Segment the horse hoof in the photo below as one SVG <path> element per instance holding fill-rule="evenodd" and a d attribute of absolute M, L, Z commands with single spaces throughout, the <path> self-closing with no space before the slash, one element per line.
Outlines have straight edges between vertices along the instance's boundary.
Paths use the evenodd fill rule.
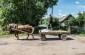
<path fill-rule="evenodd" d="M 28 39 L 27 37 L 26 39 Z"/>

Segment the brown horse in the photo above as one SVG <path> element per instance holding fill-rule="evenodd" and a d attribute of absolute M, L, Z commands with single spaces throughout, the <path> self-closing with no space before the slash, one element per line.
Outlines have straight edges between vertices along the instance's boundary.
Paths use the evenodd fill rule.
<path fill-rule="evenodd" d="M 34 33 L 34 27 L 33 27 L 29 25 L 19 25 L 11 23 L 12 24 L 9 24 L 7 25 L 7 29 L 12 30 L 15 32 L 15 36 L 18 40 L 19 39 L 19 35 L 18 37 L 19 32 L 26 32 L 28 34 L 27 38 L 27 40 L 30 34 L 34 40 L 33 31 Z"/>

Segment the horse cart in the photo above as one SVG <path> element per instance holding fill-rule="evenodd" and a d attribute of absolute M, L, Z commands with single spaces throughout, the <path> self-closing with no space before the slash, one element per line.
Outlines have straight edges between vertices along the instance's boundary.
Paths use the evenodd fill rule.
<path fill-rule="evenodd" d="M 39 31 L 40 36 L 42 41 L 45 41 L 46 39 L 46 35 L 50 34 L 54 35 L 52 34 L 56 35 L 57 34 L 60 39 L 65 40 L 67 39 L 67 34 L 69 34 L 69 32 L 67 31 L 63 31 L 53 30 L 49 30 L 47 31 Z"/>

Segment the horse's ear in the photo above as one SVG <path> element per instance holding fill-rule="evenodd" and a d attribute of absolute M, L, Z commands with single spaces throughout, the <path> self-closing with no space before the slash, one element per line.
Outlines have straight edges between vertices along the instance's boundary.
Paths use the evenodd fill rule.
<path fill-rule="evenodd" d="M 12 28 L 11 27 L 9 24 L 5 27 L 8 29 Z"/>

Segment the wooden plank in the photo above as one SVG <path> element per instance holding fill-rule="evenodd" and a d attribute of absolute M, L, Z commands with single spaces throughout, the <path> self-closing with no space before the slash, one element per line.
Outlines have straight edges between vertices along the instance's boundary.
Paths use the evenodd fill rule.
<path fill-rule="evenodd" d="M 50 31 L 46 32 L 41 32 L 38 34 L 69 34 L 69 32 L 67 31 Z"/>

